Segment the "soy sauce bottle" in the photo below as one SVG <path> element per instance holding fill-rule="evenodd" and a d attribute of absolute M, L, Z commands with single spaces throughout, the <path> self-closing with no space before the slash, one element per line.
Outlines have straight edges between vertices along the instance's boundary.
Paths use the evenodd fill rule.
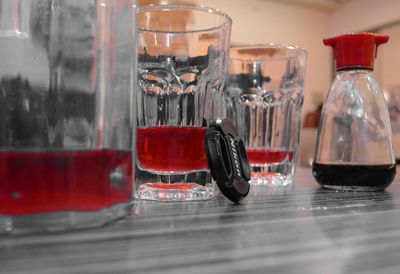
<path fill-rule="evenodd" d="M 377 35 L 370 33 L 359 33 L 357 34 L 347 34 L 323 40 L 325 45 L 333 47 L 337 73 L 323 107 L 318 132 L 313 165 L 313 176 L 322 187 L 332 189 L 360 191 L 376 191 L 385 189 L 393 181 L 396 171 L 395 159 L 392 147 L 391 129 L 387 105 L 378 85 L 372 75 L 378 46 L 387 42 L 390 38 L 385 35 Z"/>

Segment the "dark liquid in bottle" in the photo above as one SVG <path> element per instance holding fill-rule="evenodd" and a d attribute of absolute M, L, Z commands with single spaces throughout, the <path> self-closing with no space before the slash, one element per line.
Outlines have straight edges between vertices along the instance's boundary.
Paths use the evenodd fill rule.
<path fill-rule="evenodd" d="M 313 175 L 319 184 L 328 188 L 329 186 L 358 187 L 369 187 L 376 190 L 382 190 L 389 186 L 392 181 L 394 180 L 396 172 L 396 164 L 380 165 L 340 165 L 322 164 L 314 163 L 312 168 L 313 172 Z"/>

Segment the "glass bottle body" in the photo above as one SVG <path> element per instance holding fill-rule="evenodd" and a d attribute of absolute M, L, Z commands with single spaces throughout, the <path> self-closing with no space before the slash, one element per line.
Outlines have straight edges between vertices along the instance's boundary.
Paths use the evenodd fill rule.
<path fill-rule="evenodd" d="M 372 76 L 370 70 L 361 70 L 339 71 L 333 83 L 323 108 L 318 132 L 313 165 L 313 175 L 321 186 L 328 188 L 348 190 L 372 191 L 385 189 L 394 179 L 396 170 L 395 161 L 392 147 L 391 130 L 387 106 L 383 95 L 378 85 Z"/>

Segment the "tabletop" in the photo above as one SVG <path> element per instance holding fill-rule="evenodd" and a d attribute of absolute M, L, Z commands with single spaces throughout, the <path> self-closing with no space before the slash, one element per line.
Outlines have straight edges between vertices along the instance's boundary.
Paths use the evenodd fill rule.
<path fill-rule="evenodd" d="M 130 216 L 101 228 L 63 233 L 8 236 L 0 236 L 0 273 L 28 273 L 32 274 L 63 273 L 267 273 L 400 273 L 400 177 L 384 192 L 338 192 L 319 188 L 312 177 L 310 169 L 298 169 L 295 184 L 288 187 L 253 187 L 246 201 L 236 205 L 221 197 L 205 202 L 188 202 L 170 203 L 139 201 L 133 205 Z"/>

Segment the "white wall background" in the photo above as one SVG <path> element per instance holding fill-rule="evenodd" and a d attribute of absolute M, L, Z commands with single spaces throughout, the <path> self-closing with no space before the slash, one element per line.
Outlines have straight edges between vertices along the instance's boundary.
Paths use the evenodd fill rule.
<path fill-rule="evenodd" d="M 346 32 L 356 32 L 376 29 L 386 25 L 400 20 L 400 0 L 351 0 L 337 9 L 329 16 L 329 35 L 335 35 Z"/>

